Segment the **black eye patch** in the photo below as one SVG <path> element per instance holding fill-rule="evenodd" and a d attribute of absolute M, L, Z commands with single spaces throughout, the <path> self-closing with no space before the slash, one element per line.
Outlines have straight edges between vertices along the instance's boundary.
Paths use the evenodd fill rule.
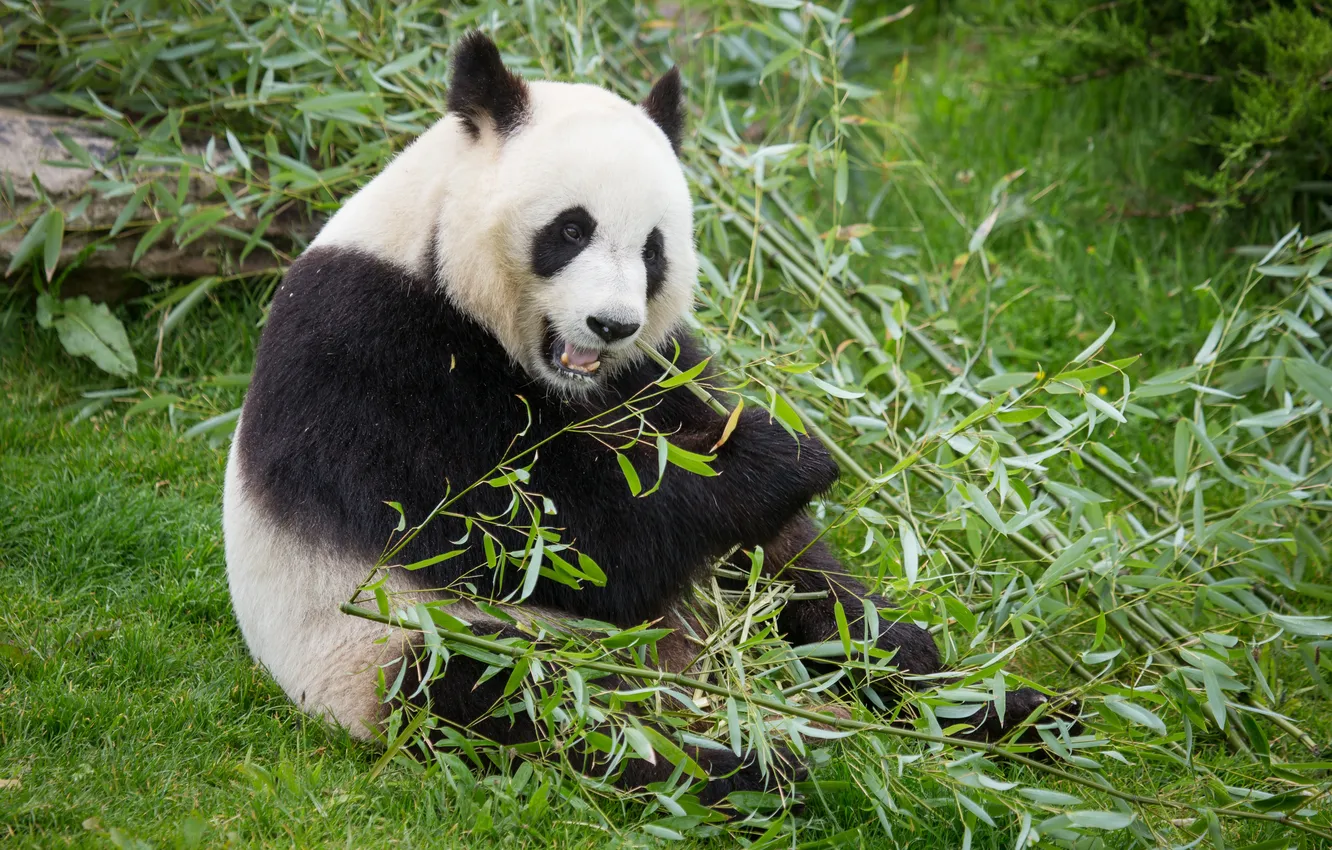
<path fill-rule="evenodd" d="M 647 293 L 650 299 L 656 297 L 664 282 L 667 270 L 667 262 L 665 253 L 664 238 L 659 229 L 654 228 L 649 235 L 644 246 L 642 256 L 646 271 Z"/>
<path fill-rule="evenodd" d="M 590 243 L 596 228 L 596 222 L 587 210 L 580 206 L 563 210 L 536 233 L 533 240 L 531 262 L 534 273 L 539 277 L 548 278 L 557 274 L 578 256 Z"/>

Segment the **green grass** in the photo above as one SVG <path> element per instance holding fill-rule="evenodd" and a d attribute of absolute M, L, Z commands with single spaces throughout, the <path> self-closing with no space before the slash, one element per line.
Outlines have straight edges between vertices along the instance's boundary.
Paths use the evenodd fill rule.
<path fill-rule="evenodd" d="M 992 209 L 991 190 L 1005 176 L 1021 171 L 1010 191 L 1026 205 L 1023 214 L 996 228 L 986 246 L 1001 259 L 992 296 L 996 326 L 990 340 L 998 356 L 1026 365 L 1061 363 L 1095 338 L 1113 316 L 1121 328 L 1112 342 L 1114 355 L 1141 353 L 1150 368 L 1167 368 L 1192 358 L 1218 312 L 1215 300 L 1194 288 L 1211 281 L 1232 295 L 1244 268 L 1229 252 L 1241 243 L 1276 240 L 1290 224 L 1249 220 L 1218 225 L 1202 214 L 1167 217 L 1120 215 L 1115 211 L 1161 212 L 1189 197 L 1172 158 L 1186 142 L 1176 130 L 1190 104 L 1135 75 L 1061 89 L 1026 90 L 1005 84 L 1002 69 L 993 66 L 1009 54 L 977 32 L 964 31 L 909 57 L 911 82 L 905 87 L 899 119 L 944 195 L 968 224 L 965 229 L 916 182 L 902 179 L 902 201 L 889 194 L 878 217 L 905 229 L 891 241 L 919 244 L 925 272 L 934 276 L 940 304 L 948 304 L 973 339 L 979 338 L 986 285 L 974 259 L 957 283 L 943 284 L 956 256 L 965 252 L 971 232 Z M 896 61 L 896 54 L 878 56 L 872 44 L 862 50 L 861 62 L 882 67 Z M 899 145 L 888 145 L 889 152 L 907 158 Z M 879 82 L 893 97 L 890 79 Z"/>
<path fill-rule="evenodd" d="M 22 783 L 0 788 L 0 841 L 17 846 L 193 845 L 352 846 L 609 846 L 650 842 L 642 833 L 605 827 L 572 800 L 556 799 L 544 812 L 527 808 L 540 778 L 457 787 L 442 774 L 397 759 L 373 776 L 381 752 L 300 715 L 249 657 L 232 618 L 225 582 L 219 505 L 226 446 L 181 437 L 186 425 L 238 403 L 237 391 L 209 386 L 207 376 L 249 371 L 261 312 L 262 287 L 227 284 L 202 303 L 163 348 L 164 386 L 192 398 L 192 419 L 173 425 L 161 411 L 124 419 L 127 400 L 80 420 L 81 392 L 117 387 L 118 382 L 67 356 L 21 297 L 0 322 L 0 574 L 6 577 L 0 631 L 0 776 Z M 1275 239 L 1275 223 L 1251 222 L 1248 231 L 1215 227 L 1205 219 L 1106 216 L 1107 208 L 1159 208 L 1181 184 L 1170 161 L 1181 104 L 1133 77 L 1050 92 L 1021 92 L 995 84 L 1003 76 L 974 33 L 944 33 L 911 55 L 911 73 L 898 98 L 889 73 L 900 52 L 886 29 L 860 45 L 857 79 L 888 92 L 875 107 L 910 132 L 911 148 L 896 135 L 857 149 L 864 175 L 909 168 L 915 177 L 896 181 L 871 219 L 866 207 L 882 187 L 867 179 L 854 185 L 841 224 L 869 219 L 878 229 L 854 265 L 868 282 L 897 284 L 884 271 L 919 277 L 908 297 L 935 334 L 959 361 L 967 359 L 982 340 L 1009 369 L 1056 368 L 1099 335 L 1112 316 L 1120 325 L 1107 358 L 1142 354 L 1135 378 L 1191 361 L 1221 307 L 1243 283 L 1243 265 L 1226 252 L 1237 243 Z M 961 845 L 964 818 L 955 801 L 908 767 L 896 795 L 916 816 L 895 821 L 895 842 L 866 830 L 863 846 L 952 847 Z M 991 208 L 990 187 L 1017 168 L 1027 170 L 1011 187 L 1031 211 L 995 231 L 986 245 L 1001 265 L 990 292 L 974 256 L 955 280 L 953 263 Z M 1197 803 L 1201 779 L 1143 750 L 1132 752 L 1138 763 L 1107 768 L 1106 778 L 1125 791 Z M 797 841 L 826 839 L 872 819 L 855 793 L 836 790 L 808 804 Z M 1170 438 L 1135 421 L 1106 441 L 1128 457 L 1140 455 L 1153 469 L 1170 467 Z M 1268 775 L 1224 751 L 1218 736 L 1198 728 L 1200 760 L 1234 786 L 1261 783 Z M 1284 705 L 1322 745 L 1332 738 L 1326 704 L 1304 677 Z M 137 305 L 121 308 L 143 366 L 153 362 L 157 321 Z M 1050 685 L 1073 686 L 1071 674 L 1032 646 L 1012 668 Z M 1011 820 L 973 833 L 973 847 L 1012 847 L 1017 831 Z M 1235 845 L 1281 835 L 1280 828 L 1226 824 Z M 1009 766 L 998 770 L 1006 779 L 1073 792 L 1079 789 Z M 834 761 L 816 774 L 835 783 L 848 778 L 848 765 Z M 806 209 L 821 220 L 832 203 L 812 191 Z M 837 540 L 852 551 L 863 534 L 847 529 Z M 1301 680 L 1297 661 L 1281 661 L 1287 681 Z M 928 185 L 931 179 L 964 221 L 958 222 Z M 614 802 L 609 823 L 633 821 Z M 1108 846 L 1130 846 L 1123 832 L 1109 835 Z M 821 340 L 827 356 L 841 339 Z M 1161 841 L 1186 840 L 1173 829 Z"/>

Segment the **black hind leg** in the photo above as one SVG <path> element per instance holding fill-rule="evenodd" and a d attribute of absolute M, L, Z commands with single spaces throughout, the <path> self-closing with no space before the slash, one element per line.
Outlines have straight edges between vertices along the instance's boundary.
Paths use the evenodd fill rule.
<path fill-rule="evenodd" d="M 889 709 L 895 706 L 909 689 L 926 689 L 939 682 L 927 678 L 944 671 L 938 648 L 929 632 L 911 623 L 891 620 L 891 607 L 881 596 L 869 593 L 862 583 L 848 574 L 843 566 L 817 537 L 816 528 L 806 515 L 793 518 L 780 534 L 764 546 L 764 571 L 793 583 L 798 592 L 827 591 L 827 597 L 792 601 L 780 612 L 777 624 L 792 644 L 800 645 L 835 640 L 839 637 L 834 606 L 841 601 L 853 641 L 865 636 L 864 603 L 871 602 L 880 612 L 877 648 L 894 654 L 893 663 L 904 677 L 875 684 L 874 693 Z M 973 726 L 963 737 L 991 741 L 1000 739 L 1050 698 L 1035 689 L 1025 688 L 1007 693 L 1003 721 L 988 703 L 966 720 Z M 1023 742 L 1039 742 L 1039 734 L 1031 727 L 1022 736 Z"/>
<path fill-rule="evenodd" d="M 432 679 L 424 690 L 419 687 L 427 661 L 417 642 L 400 691 L 400 698 L 428 709 L 449 724 L 496 743 L 511 746 L 534 743 L 545 736 L 520 707 L 510 712 L 494 711 L 503 701 L 508 675 L 506 670 L 481 681 L 488 664 L 454 651 L 445 671 Z M 731 751 L 684 746 L 684 750 L 710 777 L 698 796 L 702 803 L 713 806 L 733 791 L 774 791 L 782 782 L 805 779 L 806 770 L 796 757 L 785 751 L 776 753 L 779 764 L 770 766 L 766 776 L 752 755 L 738 759 Z M 669 779 L 675 767 L 661 756 L 654 763 L 638 758 L 625 758 L 615 784 L 619 787 L 632 790 Z M 590 775 L 603 776 L 606 770 L 605 754 L 586 747 L 582 736 L 568 742 L 565 751 L 574 767 Z M 490 633 L 502 638 L 531 638 L 506 624 L 495 623 Z M 599 683 L 610 688 L 618 688 L 618 680 L 608 676 Z M 658 728 L 669 740 L 670 733 Z"/>

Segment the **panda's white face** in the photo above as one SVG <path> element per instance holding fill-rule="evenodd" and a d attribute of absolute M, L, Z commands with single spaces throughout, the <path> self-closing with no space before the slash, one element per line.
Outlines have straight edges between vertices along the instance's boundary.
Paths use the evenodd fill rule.
<path fill-rule="evenodd" d="M 399 155 L 378 177 L 344 204 L 315 240 L 315 244 L 359 249 L 422 273 L 433 270 L 440 286 L 459 310 L 485 326 L 532 378 L 560 395 L 588 393 L 639 357 L 638 342 L 659 346 L 690 311 L 697 272 L 690 193 L 677 156 L 683 121 L 680 77 L 674 70 L 661 78 L 640 106 L 595 86 L 550 82 L 526 82 L 509 72 L 493 42 L 476 33 L 456 44 L 447 115 Z"/>
<path fill-rule="evenodd" d="M 504 143 L 496 169 L 491 202 L 512 298 L 507 308 L 516 312 L 510 352 L 532 376 L 560 392 L 575 393 L 590 389 L 638 356 L 637 341 L 658 345 L 689 310 L 697 267 L 693 244 L 691 201 L 683 173 L 667 139 L 641 110 L 597 88 L 547 83 L 532 85 L 532 123 Z"/>

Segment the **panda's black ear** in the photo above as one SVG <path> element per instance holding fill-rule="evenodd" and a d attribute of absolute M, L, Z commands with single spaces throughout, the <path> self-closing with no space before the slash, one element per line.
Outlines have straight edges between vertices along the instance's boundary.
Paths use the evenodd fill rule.
<path fill-rule="evenodd" d="M 521 126 L 529 112 L 528 88 L 522 79 L 507 69 L 494 42 L 480 31 L 472 31 L 463 37 L 453 48 L 452 73 L 446 108 L 460 117 L 466 130 L 474 140 L 479 138 L 484 121 L 487 117 L 500 137 L 510 136 Z"/>
<path fill-rule="evenodd" d="M 676 154 L 680 154 L 684 125 L 685 113 L 682 89 L 682 80 L 678 67 L 673 67 L 656 82 L 641 105 L 654 122 L 663 130 Z"/>

